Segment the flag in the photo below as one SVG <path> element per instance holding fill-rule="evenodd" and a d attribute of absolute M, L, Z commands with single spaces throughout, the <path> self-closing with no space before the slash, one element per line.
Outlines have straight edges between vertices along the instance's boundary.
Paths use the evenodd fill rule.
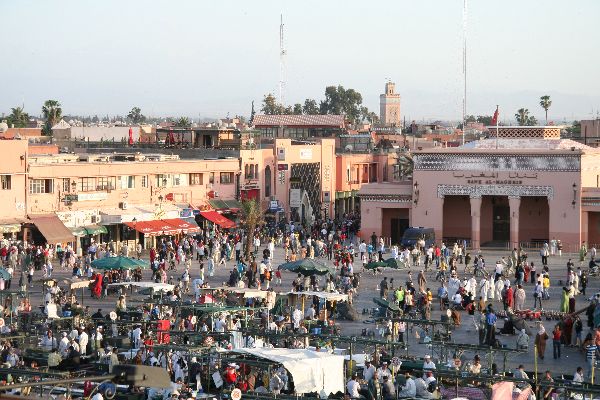
<path fill-rule="evenodd" d="M 491 123 L 492 126 L 497 125 L 498 125 L 498 118 L 499 114 L 498 105 L 497 107 L 492 118 Z"/>
<path fill-rule="evenodd" d="M 131 127 L 130 126 L 128 134 L 129 136 L 128 143 L 130 146 L 133 145 L 134 141 L 133 143 L 133 132 Z"/>

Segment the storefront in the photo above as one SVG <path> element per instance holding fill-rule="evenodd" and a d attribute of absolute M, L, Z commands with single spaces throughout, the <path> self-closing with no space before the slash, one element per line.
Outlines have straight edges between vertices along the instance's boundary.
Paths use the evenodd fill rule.
<path fill-rule="evenodd" d="M 434 228 L 437 237 L 451 241 L 462 239 L 470 241 L 474 249 L 483 246 L 522 247 L 535 247 L 556 238 L 576 249 L 585 239 L 585 230 L 582 225 L 581 195 L 586 173 L 596 167 L 598 150 L 570 140 L 560 139 L 560 127 L 499 127 L 498 132 L 499 138 L 475 141 L 458 148 L 435 149 L 419 151 L 414 156 L 413 195 L 414 203 L 412 213 L 414 225 Z M 588 159 L 585 154 L 596 156 Z"/>

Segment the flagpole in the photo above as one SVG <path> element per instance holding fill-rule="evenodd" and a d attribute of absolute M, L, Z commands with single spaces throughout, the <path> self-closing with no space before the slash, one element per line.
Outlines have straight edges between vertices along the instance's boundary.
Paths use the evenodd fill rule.
<path fill-rule="evenodd" d="M 498 115 L 499 117 L 498 108 L 499 107 L 497 104 L 496 116 L 497 114 L 496 123 L 496 149 L 498 149 Z"/>

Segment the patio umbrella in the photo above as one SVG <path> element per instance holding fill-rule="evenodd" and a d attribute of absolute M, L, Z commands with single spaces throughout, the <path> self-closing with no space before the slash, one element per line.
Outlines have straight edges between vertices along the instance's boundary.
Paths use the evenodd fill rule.
<path fill-rule="evenodd" d="M 390 302 L 382 298 L 374 297 L 373 302 L 379 306 L 394 312 L 398 312 L 400 311 L 399 307 L 396 303 L 392 302 Z"/>
<path fill-rule="evenodd" d="M 285 263 L 280 265 L 281 269 L 299 273 L 305 276 L 318 275 L 334 274 L 334 271 L 330 267 L 323 263 L 319 261 L 313 259 L 306 258 L 292 262 Z"/>
<path fill-rule="evenodd" d="M 373 269 L 389 267 L 389 265 L 385 262 L 373 261 L 368 263 L 363 267 L 366 269 Z"/>
<path fill-rule="evenodd" d="M 118 270 L 135 269 L 139 267 L 142 268 L 148 268 L 148 263 L 144 261 L 126 257 L 120 256 L 116 257 L 105 257 L 97 259 L 91 262 L 91 266 L 96 269 L 105 270 L 111 270 L 115 269 Z"/>
<path fill-rule="evenodd" d="M 0 278 L 4 279 L 2 280 L 7 280 L 11 279 L 11 275 L 10 274 L 6 269 L 2 268 L 0 268 Z"/>
<path fill-rule="evenodd" d="M 397 269 L 403 269 L 407 268 L 407 263 L 400 260 L 401 259 L 390 258 L 384 261 L 384 263 L 388 266 L 386 267 Z"/>

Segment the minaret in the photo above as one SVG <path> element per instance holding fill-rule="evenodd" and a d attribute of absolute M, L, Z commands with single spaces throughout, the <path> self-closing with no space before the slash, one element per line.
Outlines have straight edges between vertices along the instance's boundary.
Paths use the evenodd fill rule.
<path fill-rule="evenodd" d="M 391 82 L 387 82 L 385 85 L 385 93 L 380 95 L 380 122 L 386 126 L 400 126 L 401 117 L 400 114 L 400 95 L 395 93 L 395 83 Z"/>

